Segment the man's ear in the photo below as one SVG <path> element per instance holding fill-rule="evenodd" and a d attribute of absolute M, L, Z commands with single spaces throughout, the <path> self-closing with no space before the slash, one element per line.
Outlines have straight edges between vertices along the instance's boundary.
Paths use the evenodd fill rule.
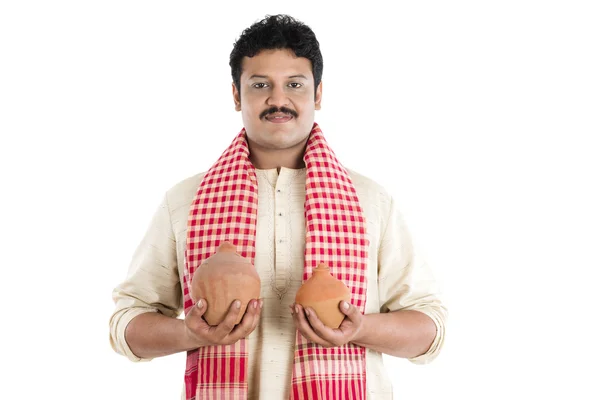
<path fill-rule="evenodd" d="M 321 81 L 318 86 L 315 95 L 315 110 L 319 110 L 321 109 L 322 89 L 322 81 Z"/>
<path fill-rule="evenodd" d="M 235 110 L 237 111 L 241 111 L 241 104 L 240 95 L 235 83 L 232 83 L 232 90 L 233 98 L 235 106 Z"/>

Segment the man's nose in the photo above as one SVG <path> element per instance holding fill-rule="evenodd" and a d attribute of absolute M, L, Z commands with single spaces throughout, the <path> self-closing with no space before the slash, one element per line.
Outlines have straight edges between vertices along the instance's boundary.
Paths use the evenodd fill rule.
<path fill-rule="evenodd" d="M 283 87 L 275 86 L 272 90 L 267 100 L 267 105 L 271 106 L 271 107 L 275 106 L 276 107 L 289 106 L 290 101 Z"/>

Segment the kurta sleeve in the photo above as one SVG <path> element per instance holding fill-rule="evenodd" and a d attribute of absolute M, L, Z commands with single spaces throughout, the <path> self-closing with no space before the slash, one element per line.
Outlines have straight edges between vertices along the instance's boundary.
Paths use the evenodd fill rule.
<path fill-rule="evenodd" d="M 434 341 L 427 352 L 409 360 L 416 364 L 425 364 L 434 360 L 440 352 L 444 339 L 447 310 L 440 297 L 441 295 L 439 286 L 428 264 L 415 252 L 411 236 L 402 215 L 396 208 L 395 201 L 391 199 L 389 218 L 381 240 L 379 251 L 379 276 L 380 312 L 385 312 L 401 310 L 415 310 L 423 313 L 430 317 L 436 325 L 437 331 Z"/>
<path fill-rule="evenodd" d="M 181 289 L 177 263 L 176 244 L 171 222 L 168 199 L 166 195 L 156 211 L 144 236 L 134 253 L 127 274 L 126 279 L 113 290 L 112 297 L 115 304 L 115 308 L 109 322 L 110 332 L 110 344 L 116 352 L 125 356 L 132 361 L 150 361 L 136 356 L 131 350 L 125 339 L 125 330 L 128 324 L 134 317 L 147 312 L 158 312 L 171 317 L 177 317 L 183 310 Z"/>

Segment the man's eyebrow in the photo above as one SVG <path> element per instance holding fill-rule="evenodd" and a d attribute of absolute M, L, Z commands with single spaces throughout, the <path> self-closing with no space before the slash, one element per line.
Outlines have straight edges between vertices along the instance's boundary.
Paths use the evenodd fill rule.
<path fill-rule="evenodd" d="M 266 79 L 269 77 L 265 75 L 263 75 L 254 74 L 250 76 L 249 79 L 253 79 L 257 78 L 262 79 Z M 296 74 L 296 75 L 289 76 L 288 78 L 301 78 L 307 80 L 309 79 L 304 75 L 300 74 Z"/>
<path fill-rule="evenodd" d="M 296 74 L 298 75 L 294 75 L 287 77 L 290 78 L 301 78 L 307 80 L 309 79 L 305 76 L 301 74 Z"/>

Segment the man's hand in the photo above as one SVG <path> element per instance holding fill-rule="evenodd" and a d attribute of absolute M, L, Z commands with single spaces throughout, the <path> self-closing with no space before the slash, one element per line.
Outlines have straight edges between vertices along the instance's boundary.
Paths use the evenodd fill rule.
<path fill-rule="evenodd" d="M 299 331 L 306 339 L 318 344 L 327 348 L 341 346 L 353 341 L 360 333 L 364 317 L 356 307 L 342 300 L 339 305 L 340 311 L 346 316 L 338 329 L 332 329 L 324 325 L 322 321 L 317 316 L 314 310 L 310 308 L 304 309 L 300 304 L 293 304 L 290 306 L 296 327 Z"/>
<path fill-rule="evenodd" d="M 254 299 L 249 302 L 245 313 L 239 324 L 234 325 L 239 313 L 240 301 L 236 300 L 231 304 L 230 308 L 223 321 L 218 326 L 210 326 L 202 317 L 207 309 L 207 300 L 201 299 L 187 314 L 184 321 L 185 333 L 188 338 L 199 347 L 214 345 L 229 345 L 235 343 L 242 338 L 247 337 L 256 327 L 259 321 L 263 303 L 262 300 Z"/>

